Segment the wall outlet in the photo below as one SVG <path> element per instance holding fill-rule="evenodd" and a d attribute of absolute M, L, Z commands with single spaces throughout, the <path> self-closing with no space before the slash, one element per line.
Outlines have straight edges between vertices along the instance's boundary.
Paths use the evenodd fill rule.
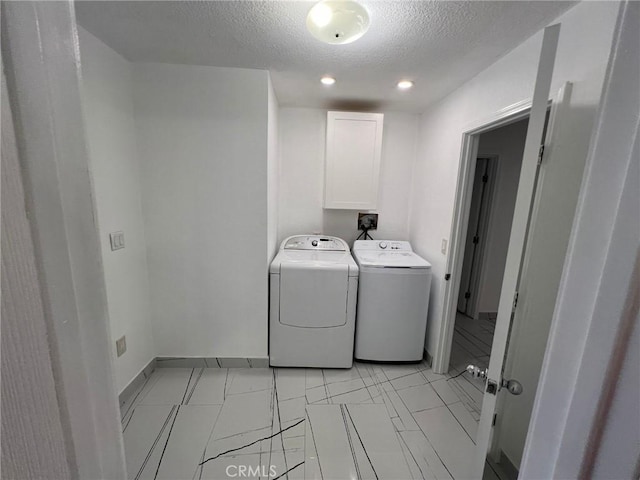
<path fill-rule="evenodd" d="M 116 339 L 116 343 L 117 357 L 118 357 L 122 356 L 126 351 L 127 348 L 126 343 L 126 336 L 122 336 L 122 337 L 117 340 Z"/>
<path fill-rule="evenodd" d="M 446 238 L 443 238 L 441 242 L 441 253 L 444 255 L 446 255 L 447 251 L 447 246 L 448 242 Z"/>
<path fill-rule="evenodd" d="M 122 249 L 125 247 L 124 237 L 124 233 L 121 231 L 117 231 L 119 232 L 114 232 L 109 234 L 110 240 L 111 250 L 113 251 L 117 250 Z"/>
<path fill-rule="evenodd" d="M 358 212 L 358 230 L 376 230 L 378 222 L 378 214 L 372 213 L 364 213 Z"/>

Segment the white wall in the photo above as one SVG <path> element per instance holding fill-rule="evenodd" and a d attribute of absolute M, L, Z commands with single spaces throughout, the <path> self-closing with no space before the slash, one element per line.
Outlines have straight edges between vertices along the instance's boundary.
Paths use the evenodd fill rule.
<path fill-rule="evenodd" d="M 267 357 L 267 243 L 268 152 L 267 130 L 268 108 L 268 75 L 266 71 L 163 64 L 134 64 L 134 106 L 140 159 L 154 335 L 158 356 L 178 356 Z"/>
<path fill-rule="evenodd" d="M 479 144 L 478 155 L 498 155 L 498 168 L 491 201 L 491 210 L 484 252 L 482 261 L 476 309 L 477 312 L 497 312 L 512 221 L 526 135 L 528 120 L 523 120 L 481 135 Z"/>
<path fill-rule="evenodd" d="M 309 233 L 320 233 L 337 236 L 351 243 L 359 234 L 357 227 L 357 210 L 323 210 L 324 160 L 326 136 L 326 109 L 281 108 L 280 113 L 280 182 L 278 235 L 280 241 L 291 235 Z M 390 112 L 384 112 L 384 123 L 378 209 L 378 230 L 370 233 L 375 238 L 408 239 L 408 210 L 412 170 L 416 152 L 419 116 L 413 114 Z"/>
<path fill-rule="evenodd" d="M 460 159 L 462 133 L 483 123 L 484 119 L 506 107 L 530 98 L 532 94 L 542 37 L 541 31 L 431 108 L 422 116 L 420 131 L 421 141 L 413 179 L 411 222 L 411 240 L 417 252 L 432 263 L 434 276 L 432 287 L 428 328 L 425 348 L 433 356 L 441 332 L 446 256 L 440 253 L 441 240 L 449 237 L 453 214 L 455 190 Z M 574 115 L 574 137 L 583 142 L 590 132 L 596 107 L 598 103 L 618 5 L 613 2 L 582 2 L 557 19 L 562 25 L 551 91 L 553 95 L 565 81 L 574 82 L 574 88 L 570 107 Z"/>
<path fill-rule="evenodd" d="M 141 201 L 140 179 L 134 123 L 131 66 L 129 62 L 84 29 L 79 29 L 82 65 L 84 114 L 96 203 L 112 340 L 111 348 L 115 364 L 117 390 L 122 391 L 127 385 L 155 356 L 151 325 L 146 250 Z M 126 248 L 111 252 L 109 232 L 124 231 Z M 126 334 L 127 350 L 119 359 L 116 354 L 115 340 Z"/>
<path fill-rule="evenodd" d="M 270 263 L 276 253 L 278 246 L 278 198 L 279 176 L 279 154 L 278 103 L 272 83 L 270 75 L 268 77 L 268 109 L 267 132 L 267 154 L 268 182 L 267 214 L 268 218 L 267 247 L 267 261 Z"/>

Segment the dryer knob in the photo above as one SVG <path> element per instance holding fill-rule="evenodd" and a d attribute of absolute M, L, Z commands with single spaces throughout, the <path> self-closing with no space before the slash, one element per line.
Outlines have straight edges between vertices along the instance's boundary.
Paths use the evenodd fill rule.
<path fill-rule="evenodd" d="M 316 247 L 317 245 L 318 247 L 318 240 L 313 240 L 312 242 L 312 246 Z"/>
<path fill-rule="evenodd" d="M 381 242 L 380 241 L 379 246 L 382 249 L 386 249 L 387 247 L 387 243 L 385 242 Z"/>

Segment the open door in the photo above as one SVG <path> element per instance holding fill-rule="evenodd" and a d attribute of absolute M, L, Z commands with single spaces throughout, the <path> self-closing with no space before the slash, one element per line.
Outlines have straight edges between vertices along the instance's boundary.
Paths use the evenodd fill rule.
<path fill-rule="evenodd" d="M 539 162 L 540 148 L 542 144 L 547 112 L 550 88 L 560 29 L 560 24 L 545 28 L 531 108 L 520 177 L 508 249 L 489 366 L 486 372 L 476 368 L 474 373 L 486 379 L 485 383 L 483 403 L 476 442 L 476 449 L 472 466 L 471 478 L 479 478 L 479 472 L 483 472 L 490 445 L 498 396 L 510 393 L 515 394 L 522 388 L 515 378 L 511 380 L 503 378 L 504 365 L 514 306 L 517 300 L 517 290 L 530 216 L 532 208 Z"/>

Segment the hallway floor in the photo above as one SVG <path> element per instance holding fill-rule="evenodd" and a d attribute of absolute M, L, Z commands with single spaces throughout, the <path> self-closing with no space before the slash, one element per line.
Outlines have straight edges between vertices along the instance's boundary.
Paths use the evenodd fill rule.
<path fill-rule="evenodd" d="M 122 407 L 124 438 L 129 479 L 233 479 L 237 477 L 340 480 L 353 478 L 374 479 L 458 479 L 467 477 L 468 465 L 472 458 L 482 396 L 481 386 L 463 376 L 453 378 L 465 365 L 461 358 L 468 356 L 456 346 L 455 361 L 448 375 L 434 374 L 426 363 L 410 365 L 387 365 L 356 363 L 350 370 L 266 368 L 158 368 Z"/>
<path fill-rule="evenodd" d="M 457 313 L 452 348 L 452 353 L 450 363 L 453 368 L 463 365 L 474 364 L 482 368 L 487 367 L 489 362 L 495 326 L 495 314 L 482 314 L 480 319 L 473 319 L 461 313 Z"/>

